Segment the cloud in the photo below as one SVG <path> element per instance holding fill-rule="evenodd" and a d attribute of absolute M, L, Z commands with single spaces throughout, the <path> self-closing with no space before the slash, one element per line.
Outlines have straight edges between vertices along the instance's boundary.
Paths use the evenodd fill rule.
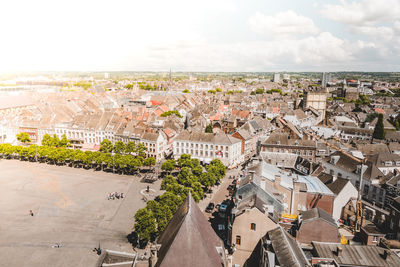
<path fill-rule="evenodd" d="M 321 12 L 325 17 L 337 22 L 350 25 L 357 26 L 370 26 L 382 22 L 391 22 L 400 17 L 400 0 L 368 0 L 352 1 L 340 0 L 341 3 L 337 5 L 327 4 L 323 6 Z"/>
<path fill-rule="evenodd" d="M 317 34 L 319 30 L 311 19 L 307 17 L 296 14 L 293 10 L 289 10 L 284 12 L 278 13 L 273 16 L 269 16 L 258 12 L 254 15 L 249 18 L 248 23 L 251 30 L 257 33 L 269 35 L 291 36 L 301 34 Z"/>
<path fill-rule="evenodd" d="M 378 27 L 372 26 L 351 26 L 350 29 L 353 32 L 359 34 L 367 35 L 373 39 L 378 40 L 384 42 L 391 41 L 394 36 L 394 31 L 391 27 L 381 26 L 376 26 Z"/>

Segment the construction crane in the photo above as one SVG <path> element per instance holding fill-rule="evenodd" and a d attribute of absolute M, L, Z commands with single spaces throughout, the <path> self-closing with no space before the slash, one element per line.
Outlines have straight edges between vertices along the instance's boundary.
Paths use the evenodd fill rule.
<path fill-rule="evenodd" d="M 360 180 L 358 188 L 358 193 L 356 205 L 356 222 L 354 230 L 355 232 L 359 232 L 361 227 L 362 222 L 365 218 L 365 212 L 362 206 L 361 196 L 362 184 L 363 175 L 366 170 L 368 166 L 366 164 L 366 158 L 362 159 L 360 159 L 347 152 L 340 148 L 339 148 L 325 140 L 310 132 L 306 130 L 303 130 L 304 133 L 325 144 L 331 148 L 335 150 L 340 152 L 348 157 L 361 164 L 360 175 Z"/>

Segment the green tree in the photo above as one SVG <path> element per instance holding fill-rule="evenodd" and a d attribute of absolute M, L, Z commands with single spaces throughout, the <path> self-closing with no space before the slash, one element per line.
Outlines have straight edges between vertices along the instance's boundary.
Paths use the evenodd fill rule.
<path fill-rule="evenodd" d="M 156 162 L 155 158 L 151 157 L 147 158 L 146 158 L 143 163 L 144 166 L 153 166 L 157 163 Z"/>
<path fill-rule="evenodd" d="M 213 128 L 211 124 L 208 124 L 205 129 L 205 133 L 213 133 Z"/>
<path fill-rule="evenodd" d="M 139 143 L 136 147 L 136 151 L 135 151 L 137 156 L 144 157 L 146 154 L 147 148 L 143 143 Z"/>
<path fill-rule="evenodd" d="M 189 93 L 191 92 L 187 89 L 186 89 L 181 92 L 185 93 Z"/>
<path fill-rule="evenodd" d="M 50 135 L 46 133 L 43 137 L 41 142 L 43 146 L 51 146 L 52 139 Z"/>
<path fill-rule="evenodd" d="M 137 147 L 135 142 L 129 141 L 125 146 L 125 153 L 127 154 L 131 154 L 135 152 L 136 152 Z"/>
<path fill-rule="evenodd" d="M 260 88 L 257 88 L 255 91 L 256 94 L 263 94 L 265 92 L 264 89 Z"/>
<path fill-rule="evenodd" d="M 135 223 L 134 228 L 140 239 L 141 240 L 145 240 L 149 241 L 150 240 L 155 236 L 157 232 L 156 225 L 156 220 L 153 213 L 146 207 L 147 208 L 140 209 L 136 212 L 135 217 Z"/>
<path fill-rule="evenodd" d="M 184 118 L 183 117 L 180 113 L 179 111 L 175 110 L 171 110 L 169 111 L 164 112 L 159 116 L 163 117 L 167 117 L 170 116 L 175 115 L 180 118 Z"/>
<path fill-rule="evenodd" d="M 60 140 L 56 134 L 53 134 L 53 137 L 51 138 L 51 142 L 50 142 L 52 147 L 59 147 L 60 145 Z"/>
<path fill-rule="evenodd" d="M 22 142 L 23 143 L 30 143 L 31 141 L 31 140 L 28 133 L 24 132 L 22 132 L 16 135 L 18 141 Z"/>
<path fill-rule="evenodd" d="M 104 139 L 100 144 L 100 151 L 106 153 L 110 153 L 112 152 L 114 147 L 111 141 L 107 139 Z"/>
<path fill-rule="evenodd" d="M 171 185 L 178 184 L 177 180 L 171 175 L 168 175 L 162 180 L 161 185 L 161 190 L 167 190 L 167 188 Z"/>
<path fill-rule="evenodd" d="M 383 114 L 379 114 L 378 116 L 378 120 L 373 133 L 373 138 L 382 140 L 385 139 L 385 134 L 383 118 Z"/>
<path fill-rule="evenodd" d="M 116 153 L 120 154 L 124 152 L 125 152 L 125 144 L 121 141 L 117 141 L 114 146 L 113 151 Z"/>
<path fill-rule="evenodd" d="M 170 160 L 166 160 L 166 161 L 162 163 L 161 168 L 164 172 L 165 171 L 169 173 L 172 172 L 175 168 L 175 160 L 171 159 Z"/>
<path fill-rule="evenodd" d="M 207 189 L 215 184 L 216 180 L 215 175 L 214 175 L 210 172 L 205 172 L 201 174 L 199 180 L 202 185 L 207 188 Z"/>
<path fill-rule="evenodd" d="M 59 141 L 59 145 L 57 146 L 62 147 L 66 147 L 70 146 L 70 140 L 68 140 L 66 135 L 64 134 L 63 133 L 61 140 Z"/>

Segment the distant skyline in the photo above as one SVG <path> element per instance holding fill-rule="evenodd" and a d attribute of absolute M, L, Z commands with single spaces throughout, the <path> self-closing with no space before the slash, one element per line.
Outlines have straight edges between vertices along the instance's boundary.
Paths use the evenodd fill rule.
<path fill-rule="evenodd" d="M 182 0 L 151 0 L 147 1 L 125 0 L 106 1 L 82 0 L 5 0 L 0 2 L 0 72 L 27 71 L 169 71 L 170 67 L 173 71 L 238 72 L 325 71 L 400 71 L 400 0 L 284 0 L 280 1 L 266 0 L 204 0 L 200 1 Z"/>

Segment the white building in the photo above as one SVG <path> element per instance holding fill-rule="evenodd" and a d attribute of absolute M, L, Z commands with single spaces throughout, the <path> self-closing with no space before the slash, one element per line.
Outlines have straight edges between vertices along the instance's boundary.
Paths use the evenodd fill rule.
<path fill-rule="evenodd" d="M 173 149 L 174 157 L 178 158 L 183 154 L 188 154 L 204 163 L 208 163 L 215 159 L 219 159 L 228 167 L 233 167 L 243 162 L 244 156 L 241 152 L 241 140 L 225 134 L 223 133 L 218 134 L 212 133 L 206 133 L 192 132 L 185 130 L 176 137 L 173 142 Z"/>
<path fill-rule="evenodd" d="M 358 196 L 358 190 L 354 187 L 350 181 L 350 180 L 343 178 L 336 178 L 334 175 L 332 183 L 327 185 L 328 187 L 335 195 L 333 210 L 332 217 L 336 220 L 340 219 L 342 215 L 342 212 L 343 208 L 348 202 L 351 198 L 355 198 L 355 200 Z"/>
<path fill-rule="evenodd" d="M 280 81 L 280 74 L 279 73 L 275 73 L 273 77 L 273 82 L 279 83 Z"/>

